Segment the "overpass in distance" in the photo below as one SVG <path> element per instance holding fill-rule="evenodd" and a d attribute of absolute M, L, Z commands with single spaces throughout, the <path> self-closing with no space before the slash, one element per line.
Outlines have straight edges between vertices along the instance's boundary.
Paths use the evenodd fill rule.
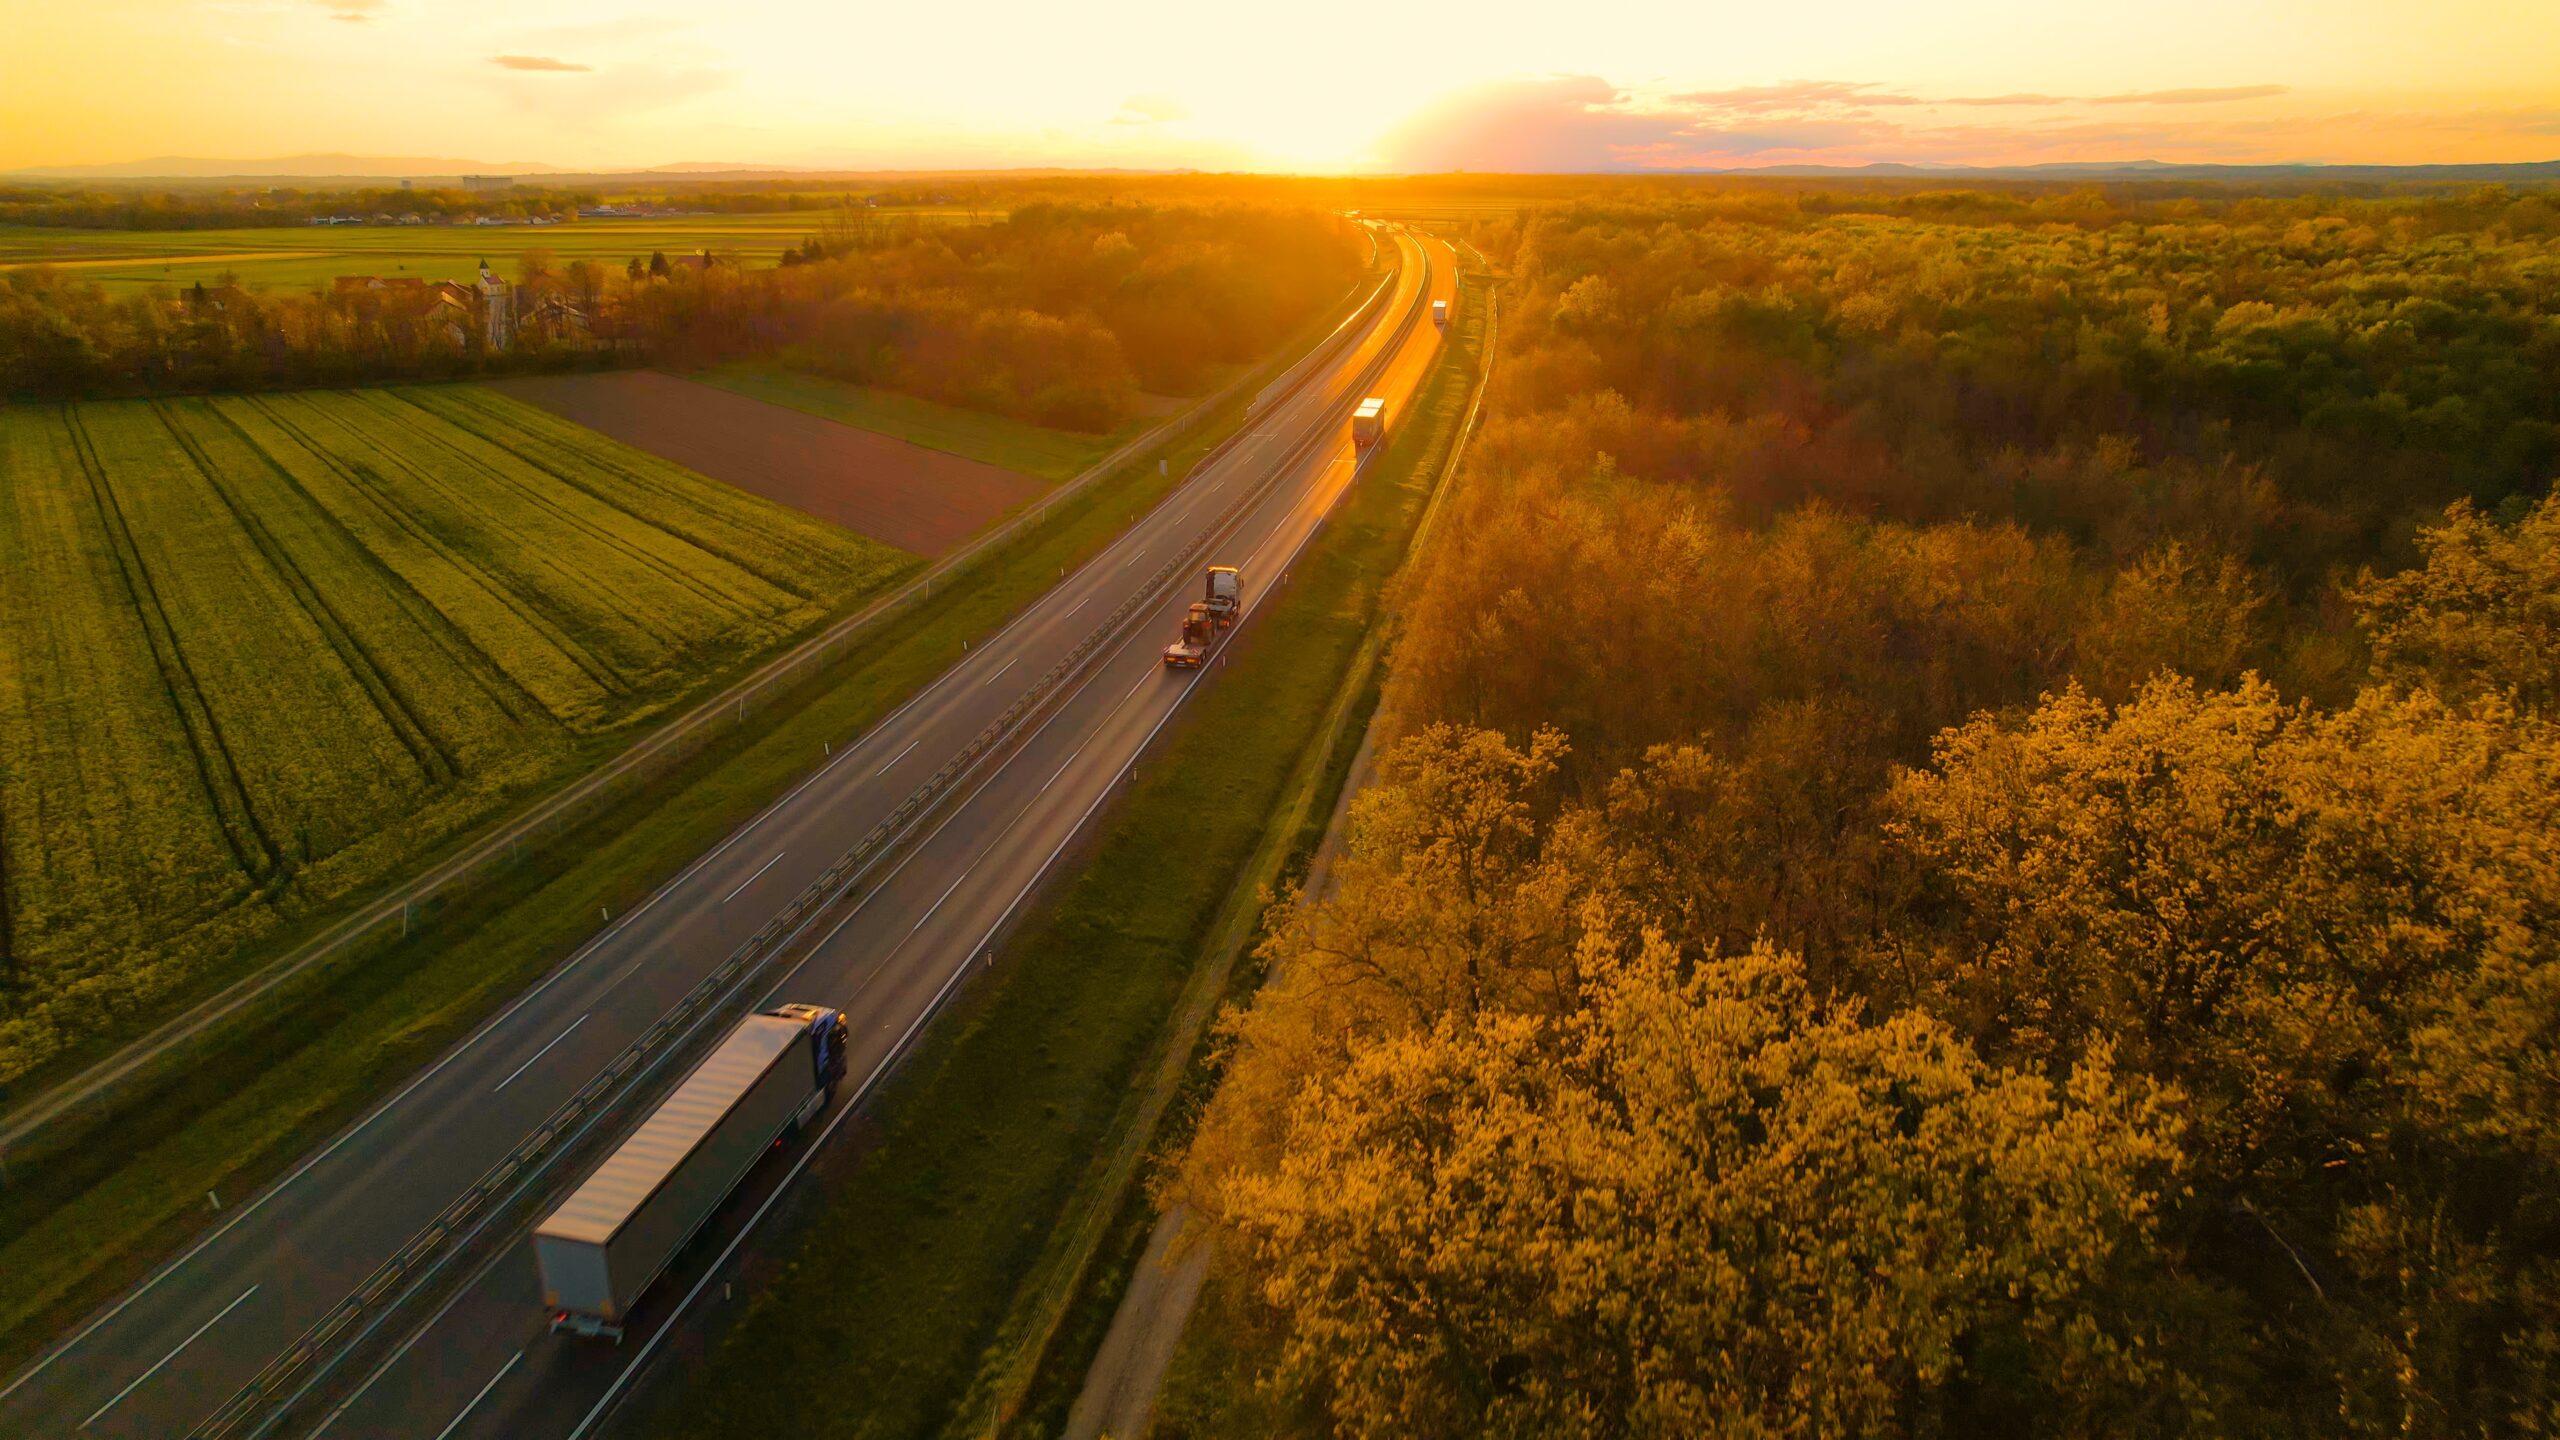
<path fill-rule="evenodd" d="M 598 935 L 511 1006 L 0 1390 L 0 1435 L 35 1437 L 176 1437 L 188 1433 L 414 1235 L 949 760 L 1237 497 L 1272 482 L 1200 562 L 1242 566 L 1246 627 L 1360 467 L 1347 419 L 1363 394 L 1385 394 L 1398 415 L 1418 390 L 1441 336 L 1424 316 L 1432 299 L 1454 299 L 1454 257 L 1443 243 L 1396 235 L 1400 264 L 1390 296 L 1342 352 L 1090 561 L 790 792 Z M 701 1334 L 709 1319 L 693 1302 L 753 1249 L 760 1197 L 797 1174 L 991 945 L 1195 685 L 1216 683 L 1217 668 L 1170 672 L 1157 659 L 1197 588 L 1178 582 L 1101 651 L 1017 742 L 891 853 L 859 894 L 814 916 L 780 964 L 746 982 L 757 1007 L 789 999 L 845 1008 L 852 1023 L 850 1085 L 810 1142 L 765 1165 L 643 1306 L 622 1346 L 548 1335 L 526 1236 L 505 1235 L 438 1307 L 396 1317 L 396 1342 L 319 1432 L 342 1437 L 574 1437 L 594 1434 L 670 1337 Z M 574 1167 L 548 1181 L 555 1194 L 578 1178 Z"/>

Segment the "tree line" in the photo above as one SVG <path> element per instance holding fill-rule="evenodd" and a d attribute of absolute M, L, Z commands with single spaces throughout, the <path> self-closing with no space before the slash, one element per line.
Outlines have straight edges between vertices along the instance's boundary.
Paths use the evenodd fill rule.
<path fill-rule="evenodd" d="M 1418 565 L 1380 708 L 1381 759 L 1325 893 L 1284 897 L 1257 952 L 1269 982 L 1221 1022 L 1223 1079 L 1167 1188 L 1219 1237 L 1213 1321 L 1240 1336 L 1262 1423 L 1285 1434 L 2545 1434 L 2560 1416 L 2560 627 L 2560 501 L 2549 497 L 2553 241 L 2428 223 L 2423 200 L 2335 226 L 2205 215 L 2077 226 L 1788 213 L 1760 221 L 1659 200 L 1540 206 L 1471 227 L 1511 280 L 1494 391 L 1439 544 Z M 2449 397 L 2467 419 L 2418 422 Z"/>
<path fill-rule="evenodd" d="M 1102 431 L 1133 413 L 1143 391 L 1197 392 L 1224 368 L 1252 362 L 1346 293 L 1365 258 L 1339 220 L 1311 212 L 1250 207 L 1029 207 L 989 224 L 918 226 L 843 211 L 821 219 L 787 266 L 750 268 L 727 256 L 633 256 L 621 267 L 527 251 L 516 263 L 518 330 L 513 344 L 493 346 L 475 308 L 432 308 L 431 297 L 364 290 L 287 292 L 216 283 L 117 295 L 69 270 L 0 270 L 0 393 L 48 397 L 367 383 L 637 360 L 686 366 L 770 356 L 832 375 L 1055 425 Z M 542 325 L 532 299 L 556 296 L 575 318 Z"/>
<path fill-rule="evenodd" d="M 160 231 L 298 226 L 328 216 L 416 215 L 433 222 L 481 216 L 574 218 L 577 209 L 601 203 L 594 190 L 529 187 L 492 191 L 468 191 L 447 186 L 416 189 L 391 186 L 316 188 L 294 185 L 165 190 L 0 184 L 0 224 L 38 227 Z"/>
<path fill-rule="evenodd" d="M 575 220 L 579 210 L 605 204 L 663 207 L 690 213 L 749 214 L 834 211 L 859 202 L 892 205 L 924 205 L 956 202 L 1002 210 L 1006 198 L 990 199 L 988 186 L 968 186 L 953 194 L 928 188 L 823 182 L 777 188 L 770 182 L 598 188 L 592 185 L 564 185 L 530 177 L 498 190 L 378 185 L 331 187 L 292 183 L 269 185 L 220 184 L 156 190 L 130 185 L 0 183 L 0 224 L 32 227 L 148 231 L 284 227 L 332 216 L 416 215 L 433 222 L 488 216 Z M 994 187 L 993 195 L 1010 198 L 1024 193 L 1020 185 Z"/>

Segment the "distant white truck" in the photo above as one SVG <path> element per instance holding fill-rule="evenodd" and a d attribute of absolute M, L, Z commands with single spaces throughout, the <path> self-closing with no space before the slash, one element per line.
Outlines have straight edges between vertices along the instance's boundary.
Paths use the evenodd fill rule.
<path fill-rule="evenodd" d="M 1360 402 L 1353 415 L 1352 432 L 1355 445 L 1365 448 L 1383 439 L 1386 421 L 1385 402 L 1382 397 L 1368 397 Z"/>
<path fill-rule="evenodd" d="M 551 1330 L 620 1340 L 633 1307 L 772 1144 L 822 1112 L 846 1073 L 849 1026 L 840 1011 L 792 1003 L 743 1019 L 642 1124 L 534 1229 L 534 1249 Z"/>
<path fill-rule="evenodd" d="M 1431 317 L 1434 325 L 1445 329 L 1449 318 L 1448 300 L 1436 299 L 1431 302 Z"/>

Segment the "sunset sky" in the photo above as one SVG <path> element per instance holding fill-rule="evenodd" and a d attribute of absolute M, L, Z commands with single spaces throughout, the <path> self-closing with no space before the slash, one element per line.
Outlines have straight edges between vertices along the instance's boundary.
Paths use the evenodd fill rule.
<path fill-rule="evenodd" d="M 1594 169 L 1895 161 L 2000 164 L 2070 159 L 2415 163 L 2560 159 L 2560 5 L 2548 0 L 2152 0 L 2140 5 L 2037 0 L 1849 0 L 1791 4 L 1626 0 L 1428 6 L 1344 0 L 1240 8 L 1179 0 L 898 5 L 782 0 L 83 0 L 55 5 L 12 0 L 0 65 L 0 168 L 114 162 L 166 155 L 256 158 L 325 151 L 617 169 L 692 160 L 854 168 L 1103 165 L 1303 170 Z"/>

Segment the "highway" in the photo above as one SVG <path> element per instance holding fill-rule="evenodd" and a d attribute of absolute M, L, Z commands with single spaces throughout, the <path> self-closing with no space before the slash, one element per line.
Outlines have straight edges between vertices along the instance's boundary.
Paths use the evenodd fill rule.
<path fill-rule="evenodd" d="M 1095 557 L 871 731 L 837 746 L 820 769 L 631 912 L 616 918 L 552 974 L 254 1200 L 232 1201 L 223 1223 L 0 1391 L 0 1435 L 182 1436 L 408 1239 L 955 754 L 1236 496 L 1277 471 L 1278 483 L 1202 561 L 1242 566 L 1248 630 L 1295 555 L 1358 471 L 1346 416 L 1363 392 L 1389 396 L 1391 425 L 1417 388 L 1440 339 L 1427 316 L 1405 330 L 1400 321 L 1455 293 L 1447 247 L 1400 236 L 1401 272 L 1379 319 L 1325 374 L 1250 423 L 1250 432 Z M 814 917 L 783 972 L 751 982 L 768 997 L 842 1006 L 854 1021 L 853 1076 L 816 1144 L 822 1144 L 996 939 L 1188 693 L 1218 670 L 1168 671 L 1156 658 L 1197 589 L 1183 583 L 1098 660 L 973 789 L 942 808 L 856 899 Z M 331 1419 L 326 1434 L 357 1437 L 570 1436 L 593 1433 L 695 1294 L 753 1243 L 754 1205 L 810 1153 L 803 1145 L 769 1161 L 690 1263 L 656 1291 L 622 1346 L 547 1335 L 523 1239 L 497 1247 L 437 1311 L 411 1316 L 395 1353 Z M 1394 341 L 1387 377 L 1364 387 L 1355 378 Z"/>

